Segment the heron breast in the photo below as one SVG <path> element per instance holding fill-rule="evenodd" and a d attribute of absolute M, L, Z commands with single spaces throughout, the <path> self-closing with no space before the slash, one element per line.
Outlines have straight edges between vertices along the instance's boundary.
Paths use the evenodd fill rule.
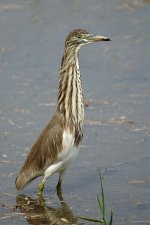
<path fill-rule="evenodd" d="M 65 162 L 63 163 L 68 163 L 75 159 L 77 157 L 78 151 L 78 147 L 77 149 L 74 145 L 75 138 L 74 135 L 67 131 L 64 131 L 63 134 L 62 150 L 59 154 L 58 158 L 60 158 L 58 159 Z"/>

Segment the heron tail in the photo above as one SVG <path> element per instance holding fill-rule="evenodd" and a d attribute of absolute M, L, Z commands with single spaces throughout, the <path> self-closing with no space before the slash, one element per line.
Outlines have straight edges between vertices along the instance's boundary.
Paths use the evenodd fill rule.
<path fill-rule="evenodd" d="M 33 180 L 39 176 L 40 176 L 39 174 L 35 173 L 30 173 L 27 171 L 20 171 L 19 175 L 16 177 L 15 184 L 16 188 L 18 191 L 23 189 L 23 188 Z"/>

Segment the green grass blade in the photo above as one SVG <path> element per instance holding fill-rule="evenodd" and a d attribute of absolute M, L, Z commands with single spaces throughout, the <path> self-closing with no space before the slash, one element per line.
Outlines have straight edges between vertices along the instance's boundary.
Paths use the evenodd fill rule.
<path fill-rule="evenodd" d="M 109 225 L 112 225 L 113 213 L 111 209 L 111 214 L 110 218 Z"/>
<path fill-rule="evenodd" d="M 98 170 L 99 174 L 100 190 L 99 194 L 97 195 L 97 199 L 100 212 L 100 217 L 102 217 L 102 219 L 96 219 L 85 217 L 81 217 L 81 216 L 78 218 L 84 219 L 84 220 L 92 222 L 97 223 L 104 225 L 112 225 L 113 217 L 113 213 L 111 209 L 111 213 L 110 218 L 108 223 L 106 222 L 105 213 L 106 209 L 105 211 L 105 199 L 103 185 L 103 181 L 99 168 Z"/>
<path fill-rule="evenodd" d="M 101 196 L 97 195 L 97 199 L 99 208 L 100 210 L 100 212 L 103 216 L 103 211 L 101 203 L 100 197 Z"/>
<path fill-rule="evenodd" d="M 104 221 L 103 220 L 99 220 L 91 218 L 79 216 L 79 218 L 87 221 L 98 223 L 104 224 Z"/>
<path fill-rule="evenodd" d="M 104 218 L 105 216 L 105 199 L 103 187 L 102 178 L 101 174 L 99 169 L 98 168 L 99 176 L 100 183 L 101 191 L 102 205 L 102 212 Z"/>

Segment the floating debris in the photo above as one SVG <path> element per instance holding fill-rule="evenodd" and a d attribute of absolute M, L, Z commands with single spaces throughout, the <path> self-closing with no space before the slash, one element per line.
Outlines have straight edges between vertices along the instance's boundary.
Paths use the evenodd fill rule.
<path fill-rule="evenodd" d="M 133 180 L 128 182 L 131 184 L 144 184 L 150 182 L 150 180 Z"/>
<path fill-rule="evenodd" d="M 16 107 L 15 112 L 23 114 L 27 114 L 31 113 L 31 111 L 24 108 L 17 108 Z"/>
<path fill-rule="evenodd" d="M 49 106 L 47 107 L 51 106 L 55 106 L 57 104 L 55 103 L 38 103 L 38 106 L 47 106 L 45 107 Z"/>
<path fill-rule="evenodd" d="M 7 4 L 4 4 L 0 3 L 0 11 L 12 10 L 16 10 L 24 8 L 23 7 L 23 5 Z"/>
<path fill-rule="evenodd" d="M 107 100 L 99 99 L 94 99 L 90 98 L 92 99 L 84 99 L 84 106 L 87 107 L 91 107 L 93 103 L 98 104 L 102 104 L 107 105 L 111 104 L 111 101 Z"/>

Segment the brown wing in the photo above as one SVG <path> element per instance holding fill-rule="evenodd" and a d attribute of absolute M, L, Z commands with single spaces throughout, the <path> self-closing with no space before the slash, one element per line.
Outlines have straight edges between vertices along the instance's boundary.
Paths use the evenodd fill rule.
<path fill-rule="evenodd" d="M 18 190 L 24 188 L 24 186 L 32 180 L 39 176 L 43 175 L 45 169 L 56 161 L 57 161 L 57 153 L 61 152 L 62 148 L 62 137 L 63 133 L 62 122 L 61 122 L 58 114 L 55 114 L 55 115 L 45 128 L 33 146 L 27 157 L 25 162 L 17 178 L 16 179 L 16 187 Z"/>

